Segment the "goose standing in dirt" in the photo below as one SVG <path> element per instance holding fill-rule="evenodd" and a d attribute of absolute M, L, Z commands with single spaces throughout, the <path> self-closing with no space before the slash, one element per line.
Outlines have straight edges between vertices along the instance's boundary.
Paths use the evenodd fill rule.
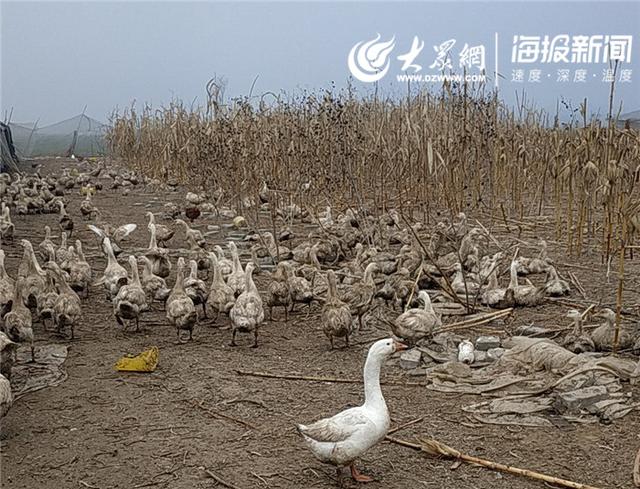
<path fill-rule="evenodd" d="M 75 253 L 75 258 L 69 263 L 69 284 L 72 289 L 78 293 L 82 293 L 83 297 L 87 298 L 89 294 L 89 285 L 92 280 L 92 271 L 91 267 L 86 260 L 83 250 L 82 244 L 80 240 L 76 240 Z"/>
<path fill-rule="evenodd" d="M 349 306 L 338 297 L 336 283 L 336 277 L 333 270 L 328 270 L 327 275 L 328 289 L 326 299 L 322 309 L 322 319 L 323 331 L 330 341 L 332 350 L 334 347 L 334 337 L 344 337 L 347 348 L 349 345 L 349 337 L 355 331 L 354 323 Z"/>
<path fill-rule="evenodd" d="M 358 317 L 359 327 L 361 331 L 363 328 L 363 315 L 370 310 L 376 289 L 376 286 L 372 275 L 379 269 L 376 263 L 370 263 L 366 268 L 364 272 L 364 276 L 361 282 L 349 286 L 342 295 L 341 300 L 348 304 L 352 313 Z"/>
<path fill-rule="evenodd" d="M 355 466 L 355 461 L 371 448 L 384 439 L 390 427 L 390 418 L 388 409 L 380 387 L 380 371 L 385 360 L 395 352 L 405 350 L 407 346 L 390 338 L 375 342 L 369 350 L 364 368 L 364 403 L 360 406 L 348 409 L 337 414 L 330 418 L 322 419 L 310 425 L 297 424 L 297 429 L 314 455 L 319 461 L 336 466 L 339 486 L 342 486 L 342 467 L 349 466 L 352 478 L 359 482 L 371 482 L 372 478 L 359 473 Z"/>
<path fill-rule="evenodd" d="M 184 220 L 180 219 L 176 219 L 175 223 L 182 226 L 184 228 L 185 236 L 187 240 L 191 239 L 200 247 L 204 248 L 206 245 L 206 241 L 201 231 L 190 227 Z"/>
<path fill-rule="evenodd" d="M 288 311 L 289 307 L 292 303 L 292 297 L 289 282 L 289 270 L 285 262 L 278 263 L 269 283 L 267 290 L 266 304 L 269 309 L 269 320 L 273 320 L 273 307 L 281 306 L 284 308 L 285 322 L 288 321 Z"/>
<path fill-rule="evenodd" d="M 145 255 L 139 258 L 143 265 L 143 269 L 141 281 L 142 286 L 150 301 L 158 301 L 164 303 L 168 297 L 171 291 L 167 286 L 165 279 L 154 274 L 152 270 L 152 262 Z"/>
<path fill-rule="evenodd" d="M 0 419 L 5 416 L 11 407 L 13 402 L 13 397 L 10 382 L 4 375 L 0 374 Z"/>
<path fill-rule="evenodd" d="M 156 238 L 159 246 L 166 247 L 166 243 L 175 235 L 175 231 L 167 226 L 161 224 L 157 224 L 155 220 L 155 215 L 151 212 L 147 212 L 146 215 L 149 219 L 148 229 L 150 230 L 150 226 L 153 225 L 155 226 L 156 234 Z"/>
<path fill-rule="evenodd" d="M 74 339 L 75 326 L 79 323 L 82 315 L 81 303 L 80 299 L 76 293 L 67 283 L 63 276 L 62 271 L 55 263 L 50 263 L 46 265 L 48 270 L 52 275 L 58 291 L 58 295 L 53 308 L 54 316 L 54 322 L 59 333 L 67 326 L 70 330 L 70 338 Z"/>
<path fill-rule="evenodd" d="M 225 279 L 232 273 L 233 269 L 233 262 L 225 257 L 223 248 L 219 245 L 215 245 L 214 249 L 217 255 L 217 263 L 219 268 L 222 275 Z"/>
<path fill-rule="evenodd" d="M 296 304 L 308 305 L 308 312 L 310 311 L 314 296 L 311 283 L 303 276 L 298 276 L 290 262 L 286 262 L 288 269 L 289 281 L 289 286 L 291 293 L 292 304 L 291 305 L 291 312 L 294 311 Z"/>
<path fill-rule="evenodd" d="M 45 237 L 39 245 L 39 251 L 40 255 L 43 260 L 47 260 L 48 256 L 48 246 L 50 245 L 55 248 L 55 246 L 51 238 L 51 230 L 50 226 L 46 225 L 44 227 L 45 233 Z"/>
<path fill-rule="evenodd" d="M 234 290 L 234 294 L 237 298 L 245 289 L 246 279 L 245 280 L 246 273 L 243 269 L 239 257 L 238 250 L 234 242 L 230 242 L 228 245 L 232 255 L 232 272 L 227 278 L 227 285 Z"/>
<path fill-rule="evenodd" d="M 107 293 L 107 300 L 110 301 L 116 297 L 121 287 L 127 284 L 128 280 L 128 274 L 125 268 L 118 263 L 112 248 L 110 239 L 106 236 L 102 243 L 103 250 L 107 257 L 107 265 L 103 274 L 103 276 L 93 285 L 103 285 Z"/>
<path fill-rule="evenodd" d="M 192 300 L 196 307 L 200 305 L 203 311 L 203 317 L 207 319 L 206 308 L 206 302 L 208 295 L 208 291 L 205 282 L 198 278 L 198 265 L 196 261 L 190 260 L 189 264 L 190 266 L 190 275 L 185 279 L 184 284 L 185 290 L 187 294 Z"/>
<path fill-rule="evenodd" d="M 56 261 L 60 264 L 66 262 L 69 258 L 69 248 L 67 242 L 68 236 L 66 232 L 61 232 L 61 241 L 60 245 L 56 251 Z"/>
<path fill-rule="evenodd" d="M 82 217 L 86 220 L 90 220 L 94 215 L 98 213 L 98 209 L 93 205 L 91 196 L 93 192 L 89 191 L 86 194 L 85 199 L 81 202 L 80 206 L 80 210 Z"/>
<path fill-rule="evenodd" d="M 157 228 L 155 224 L 150 223 L 148 226 L 150 233 L 150 241 L 148 249 L 145 251 L 145 255 L 149 260 L 151 264 L 151 270 L 153 274 L 166 279 L 170 274 L 172 266 L 171 262 L 168 258 L 168 251 L 164 248 L 160 248 L 157 244 L 156 234 L 157 232 Z"/>
<path fill-rule="evenodd" d="M 120 288 L 113 302 L 114 312 L 115 317 L 118 323 L 125 328 L 124 320 L 135 321 L 136 327 L 136 331 L 139 331 L 139 321 L 141 313 L 149 309 L 147 302 L 147 296 L 141 284 L 139 276 L 136 256 L 130 255 L 128 260 L 131 271 L 131 276 L 127 283 Z"/>
<path fill-rule="evenodd" d="M 24 253 L 22 261 L 19 267 L 18 276 L 24 279 L 24 288 L 22 292 L 22 296 L 26 306 L 32 309 L 36 309 L 38 299 L 45 287 L 46 274 L 40 267 L 37 260 L 31 243 L 27 240 L 22 239 L 21 244 L 24 249 Z"/>
<path fill-rule="evenodd" d="M 255 266 L 252 262 L 247 264 L 245 272 L 245 285 L 244 290 L 238 297 L 229 314 L 232 321 L 232 337 L 231 346 L 236 346 L 235 338 L 238 331 L 243 332 L 254 332 L 254 348 L 258 347 L 258 340 L 259 328 L 264 319 L 264 312 L 262 300 L 259 294 L 252 277 Z"/>
<path fill-rule="evenodd" d="M 0 239 L 2 243 L 9 242 L 13 241 L 15 227 L 11 219 L 9 207 L 3 203 L 2 213 L 0 215 Z"/>
<path fill-rule="evenodd" d="M 31 351 L 31 360 L 35 362 L 35 357 L 34 336 L 32 326 L 32 318 L 30 310 L 24 305 L 25 295 L 27 288 L 27 284 L 25 278 L 20 278 L 17 282 L 15 288 L 15 294 L 12 303 L 12 310 L 4 315 L 2 328 L 12 341 L 19 343 L 29 342 Z"/>
<path fill-rule="evenodd" d="M 15 294 L 15 282 L 7 273 L 5 267 L 5 254 L 4 250 L 0 249 L 0 317 L 2 317 L 11 309 L 11 305 Z"/>
<path fill-rule="evenodd" d="M 47 330 L 47 326 L 46 321 L 49 320 L 55 325 L 54 316 L 54 308 L 59 295 L 53 275 L 48 271 L 45 281 L 45 287 L 40 296 L 36 307 L 37 314 L 36 316 L 38 321 L 40 321 L 45 331 Z M 45 266 L 46 270 L 48 263 L 56 263 L 54 262 L 48 262 Z"/>
<path fill-rule="evenodd" d="M 219 263 L 214 253 L 210 253 L 210 257 L 213 269 L 213 277 L 206 303 L 206 307 L 216 312 L 216 316 L 215 320 L 217 321 L 220 313 L 228 314 L 235 302 L 235 297 L 233 289 L 226 284 L 223 278 Z"/>
<path fill-rule="evenodd" d="M 70 237 L 71 236 L 74 228 L 74 224 L 72 219 L 67 213 L 65 205 L 62 201 L 58 201 L 60 215 L 59 220 L 59 226 L 62 232 L 68 232 Z"/>
<path fill-rule="evenodd" d="M 178 340 L 181 341 L 181 331 L 186 330 L 189 332 L 189 340 L 193 340 L 193 330 L 197 322 L 197 314 L 193 302 L 186 292 L 184 286 L 184 275 L 185 261 L 181 256 L 178 260 L 176 281 L 165 305 L 167 319 L 176 327 Z"/>

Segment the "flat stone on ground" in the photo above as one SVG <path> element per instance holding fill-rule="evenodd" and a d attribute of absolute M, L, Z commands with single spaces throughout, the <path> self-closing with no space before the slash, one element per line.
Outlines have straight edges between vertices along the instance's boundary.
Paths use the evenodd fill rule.
<path fill-rule="evenodd" d="M 400 365 L 403 369 L 407 370 L 411 370 L 416 368 L 420 366 L 421 359 L 422 353 L 419 349 L 415 348 L 403 352 L 400 357 Z"/>
<path fill-rule="evenodd" d="M 556 407 L 560 412 L 569 411 L 577 412 L 609 397 L 606 387 L 602 386 L 592 386 L 565 392 L 559 394 L 555 404 Z"/>
<path fill-rule="evenodd" d="M 499 348 L 501 344 L 501 339 L 497 336 L 481 336 L 477 338 L 475 346 L 476 350 L 485 351 L 496 348 Z"/>

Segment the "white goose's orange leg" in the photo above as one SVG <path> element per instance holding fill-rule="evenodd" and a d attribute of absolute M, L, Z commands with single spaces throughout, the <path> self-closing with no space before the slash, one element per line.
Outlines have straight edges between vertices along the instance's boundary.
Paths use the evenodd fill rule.
<path fill-rule="evenodd" d="M 354 463 L 353 462 L 350 466 L 351 474 L 352 477 L 355 481 L 364 483 L 368 482 L 372 482 L 374 479 L 371 477 L 360 473 L 357 469 Z"/>

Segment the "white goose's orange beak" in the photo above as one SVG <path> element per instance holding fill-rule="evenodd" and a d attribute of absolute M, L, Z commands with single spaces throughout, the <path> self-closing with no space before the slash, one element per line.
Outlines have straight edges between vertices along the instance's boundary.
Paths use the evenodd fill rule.
<path fill-rule="evenodd" d="M 408 348 L 408 346 L 407 345 L 396 340 L 393 340 L 394 351 L 398 351 L 407 350 Z"/>

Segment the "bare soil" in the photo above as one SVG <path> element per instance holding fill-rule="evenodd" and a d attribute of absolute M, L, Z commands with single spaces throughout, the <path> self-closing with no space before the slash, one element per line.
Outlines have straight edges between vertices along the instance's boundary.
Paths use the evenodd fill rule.
<path fill-rule="evenodd" d="M 208 488 L 224 486 L 204 473 L 203 467 L 236 488 L 335 487 L 335 470 L 316 461 L 295 432 L 294 423 L 313 421 L 362 402 L 362 387 L 358 384 L 299 381 L 240 376 L 238 369 L 284 374 L 290 373 L 359 379 L 369 343 L 384 334 L 382 326 L 370 324 L 349 349 L 330 350 L 319 321 L 319 308 L 292 314 L 287 324 L 280 316 L 262 326 L 259 349 L 251 349 L 251 337 L 240 337 L 239 347 L 230 347 L 228 320 L 201 322 L 191 343 L 179 344 L 159 305 L 144 316 L 142 332 L 122 333 L 101 288 L 94 287 L 84 304 L 84 319 L 73 341 L 43 331 L 41 324 L 34 325 L 38 345 L 62 342 L 70 347 L 65 366 L 69 378 L 61 385 L 32 393 L 17 401 L 1 423 L 1 487 L 16 489 L 49 488 Z M 424 420 L 394 435 L 411 442 L 416 434 L 432 437 L 469 454 L 604 488 L 632 488 L 632 463 L 640 445 L 640 415 L 637 410 L 611 425 L 594 424 L 545 429 L 484 425 L 468 417 L 460 407 L 478 401 L 477 397 L 439 394 L 418 386 L 385 385 L 384 390 L 394 427 L 424 416 Z M 376 479 L 369 488 L 541 488 L 541 483 L 464 464 L 454 469 L 452 461 L 436 459 L 384 441 L 361 459 L 359 468 Z M 125 246 L 147 246 L 145 210 L 161 212 L 164 202 L 182 200 L 183 192 L 162 193 L 140 186 L 125 197 L 119 191 L 103 190 L 93 199 L 110 223 L 134 222 L 140 226 Z M 617 276 L 612 269 L 609 283 L 596 248 L 578 260 L 561 255 L 548 225 L 524 230 L 521 240 L 544 235 L 552 240 L 551 253 L 558 263 L 570 263 L 591 301 L 614 303 Z M 14 276 L 22 253 L 18 240 L 28 238 L 36 245 L 42 240 L 45 223 L 57 232 L 57 215 L 15 216 L 16 243 L 6 246 L 8 272 Z M 548 304 L 539 308 L 518 310 L 510 324 L 499 324 L 507 332 L 520 325 L 533 323 L 550 327 L 566 325 L 566 305 Z M 158 370 L 149 374 L 116 373 L 114 363 L 125 353 L 137 353 L 155 344 L 161 350 Z M 97 277 L 106 263 L 99 253 L 94 235 L 84 227 L 78 208 L 81 197 L 76 190 L 67 197 L 76 229 Z M 637 260 L 627 264 L 625 306 L 633 310 L 640 301 Z M 423 381 L 422 377 L 412 377 L 394 364 L 383 370 L 383 380 L 401 382 Z M 45 163 L 47 171 L 59 172 L 62 167 L 77 164 L 69 160 L 56 159 Z M 197 222 L 202 229 L 221 222 L 209 219 Z M 179 236 L 170 243 L 171 247 L 185 247 Z M 640 393 L 637 385 L 632 389 L 636 402 Z M 360 486 L 349 479 L 346 487 Z M 264 278 L 258 278 L 259 287 L 264 287 Z"/>

